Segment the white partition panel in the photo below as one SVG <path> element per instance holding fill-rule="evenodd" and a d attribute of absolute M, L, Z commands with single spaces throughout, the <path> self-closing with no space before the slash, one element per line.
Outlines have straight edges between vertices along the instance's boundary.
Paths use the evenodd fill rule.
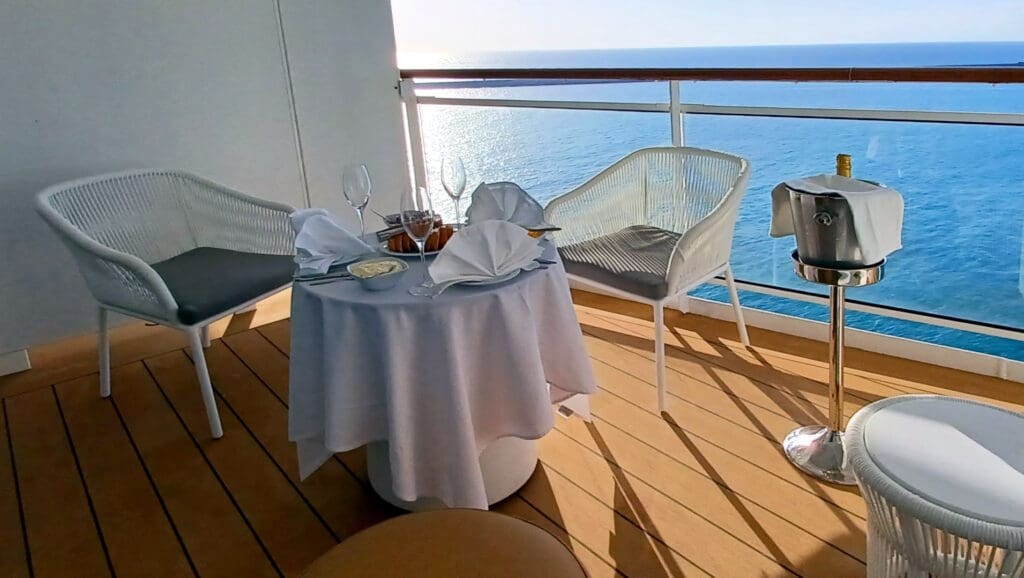
<path fill-rule="evenodd" d="M 5 3 L 0 10 L 0 254 L 0 353 L 94 330 L 95 314 L 90 298 L 68 254 L 32 210 L 34 193 L 61 180 L 131 167 L 168 166 L 192 171 L 259 196 L 303 207 L 308 202 L 302 168 L 306 166 L 314 205 L 331 200 L 340 179 L 333 164 L 349 157 L 369 163 L 381 191 L 394 190 L 406 175 L 398 94 L 388 79 L 397 78 L 390 10 L 387 2 L 278 0 L 97 0 L 86 2 L 37 0 Z M 300 158 L 294 119 L 298 117 L 304 155 Z M 283 58 L 282 37 L 290 50 L 288 63 Z M 389 207 L 384 193 L 374 206 Z"/>
<path fill-rule="evenodd" d="M 365 163 L 371 175 L 374 191 L 369 208 L 385 213 L 398 211 L 399 192 L 409 181 L 404 153 L 395 155 L 405 147 L 400 98 L 397 87 L 399 78 L 395 55 L 395 43 L 389 1 L 280 0 L 311 201 L 314 206 L 324 206 L 336 211 L 354 228 L 359 223 L 354 212 L 346 203 L 341 193 L 341 170 L 345 163 Z M 382 223 L 368 209 L 367 230 Z"/>

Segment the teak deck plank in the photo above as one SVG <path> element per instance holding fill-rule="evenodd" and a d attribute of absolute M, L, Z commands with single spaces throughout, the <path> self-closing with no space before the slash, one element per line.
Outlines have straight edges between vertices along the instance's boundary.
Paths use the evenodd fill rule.
<path fill-rule="evenodd" d="M 267 387 L 280 378 L 287 389 L 288 359 L 257 332 L 251 331 L 232 336 L 224 340 L 230 348 L 215 345 L 206 352 L 212 378 L 221 396 L 239 416 L 290 479 L 328 524 L 337 539 L 343 539 L 358 531 L 398 513 L 366 487 L 337 461 L 331 459 L 304 481 L 300 481 L 295 446 L 288 439 L 286 407 Z M 256 376 L 250 369 L 256 369 Z"/>
<path fill-rule="evenodd" d="M 216 325 L 207 355 L 226 437 L 211 441 L 193 365 L 177 332 L 138 325 L 113 329 L 113 398 L 98 398 L 94 338 L 86 337 L 33 349 L 34 370 L 0 379 L 4 422 L 0 424 L 0 490 L 0 574 L 13 576 L 192 575 L 213 576 L 291 576 L 344 537 L 400 512 L 377 497 L 368 484 L 365 447 L 339 454 L 306 480 L 299 480 L 295 447 L 287 438 L 289 324 L 286 294 Z M 786 462 L 778 443 L 795 426 L 824 421 L 827 410 L 825 344 L 753 328 L 751 349 L 739 345 L 734 324 L 675 312 L 667 313 L 667 412 L 658 412 L 650 307 L 574 291 L 585 342 L 601 390 L 592 398 L 593 423 L 556 417 L 555 430 L 541 440 L 541 464 L 524 488 L 492 509 L 521 517 L 546 529 L 573 550 L 593 578 L 628 576 L 862 576 L 865 572 L 865 506 L 856 489 L 831 486 L 805 476 Z M 846 415 L 879 397 L 920 392 L 961 395 L 1024 409 L 1024 389 L 1019 384 L 856 350 L 848 350 Z"/>
<path fill-rule="evenodd" d="M 111 401 L 100 397 L 98 376 L 89 376 L 58 385 L 56 390 L 79 460 L 86 484 L 89 490 L 115 573 L 119 576 L 193 576 L 194 572 L 156 493 L 134 450 Z"/>
<path fill-rule="evenodd" d="M 861 518 L 866 517 L 866 509 L 862 500 L 855 490 L 822 483 L 807 476 L 792 466 L 785 457 L 777 440 L 727 420 L 683 398 L 672 395 L 667 396 L 668 419 L 657 414 L 656 388 L 643 386 L 650 384 L 623 370 L 613 367 L 598 357 L 593 365 L 601 388 L 617 395 L 592 397 L 592 408 L 596 414 L 613 423 L 625 424 L 634 431 L 642 427 L 651 428 L 652 432 L 636 436 L 653 444 L 653 439 L 661 439 L 666 446 L 682 450 L 677 432 L 684 431 L 690 435 L 694 446 L 707 456 L 719 456 L 730 462 L 739 459 L 760 469 L 761 473 L 749 473 L 766 479 L 779 478 L 826 499 Z M 768 422 L 771 415 L 766 412 L 759 416 L 760 409 L 747 408 L 754 422 Z M 621 367 L 626 365 L 624 358 L 619 356 L 614 362 Z M 655 417 L 655 421 L 649 421 L 644 414 Z M 653 431 L 660 432 L 656 438 Z"/>
<path fill-rule="evenodd" d="M 567 437 L 556 432 L 541 439 L 541 459 L 552 480 L 558 474 L 593 497 L 710 574 L 719 576 L 731 573 L 744 576 L 788 576 L 792 574 L 775 561 L 652 487 L 638 478 L 609 463 L 604 457 L 587 451 L 580 451 L 580 446 Z"/>
<path fill-rule="evenodd" d="M 115 369 L 112 373 L 113 397 L 146 464 L 193 561 L 201 576 L 218 578 L 279 576 L 253 532 L 229 495 L 141 362 L 137 362 Z M 193 393 L 199 395 L 198 387 Z"/>
<path fill-rule="evenodd" d="M 781 399 L 776 401 L 743 377 L 723 371 L 715 371 L 702 366 L 703 371 L 712 376 L 705 380 L 695 369 L 684 374 L 671 367 L 665 368 L 667 394 L 688 402 L 729 421 L 772 440 L 781 441 L 788 432 L 804 422 L 810 423 L 820 416 L 820 408 L 800 406 L 797 400 L 773 389 Z M 593 363 L 595 374 L 602 374 L 599 383 L 623 397 L 623 387 L 628 389 L 626 383 L 642 383 L 651 387 L 639 390 L 644 395 L 656 400 L 656 372 L 653 362 L 634 352 L 624 350 L 585 333 L 584 338 Z M 752 387 L 744 387 L 737 382 L 744 380 Z M 627 381 L 622 375 L 630 376 Z"/>
<path fill-rule="evenodd" d="M 0 398 L 4 398 L 97 372 L 96 335 L 89 334 L 31 348 L 29 352 L 33 368 L 28 371 L 0 377 Z M 113 366 L 123 365 L 186 347 L 187 341 L 184 333 L 175 329 L 135 322 L 113 328 L 111 332 L 111 362 Z M 259 303 L 256 310 L 238 314 L 219 320 L 210 326 L 210 338 L 216 338 L 280 320 L 286 320 L 290 310 L 290 290 L 286 290 Z"/>
<path fill-rule="evenodd" d="M 0 551 L 3 555 L 0 559 L 0 575 L 12 578 L 28 578 L 30 574 L 29 563 L 27 558 L 26 539 L 22 522 L 21 507 L 11 451 L 11 443 L 7 428 L 7 411 L 4 404 L 0 404 Z"/>
<path fill-rule="evenodd" d="M 633 437 L 621 428 L 600 420 L 587 424 L 577 421 L 564 420 L 559 422 L 557 431 L 541 440 L 545 461 L 560 470 L 582 461 L 594 468 L 600 467 L 597 457 L 607 460 L 614 476 L 597 469 L 600 475 L 570 476 L 576 483 L 600 484 L 592 493 L 608 492 L 607 485 L 616 479 L 627 480 L 635 487 L 660 492 L 764 555 L 772 557 L 800 575 L 828 575 L 832 567 L 841 575 L 858 575 L 863 573 L 863 561 L 866 557 L 864 538 L 865 523 L 814 497 L 805 498 L 783 486 L 781 492 L 764 492 L 755 497 L 767 503 L 762 504 L 728 487 L 722 475 L 708 462 L 705 469 L 695 470 Z M 590 450 L 589 454 L 555 442 L 560 435 Z M 849 526 L 835 523 L 844 517 L 850 522 Z M 795 498 L 803 500 L 796 503 L 785 500 Z"/>
<path fill-rule="evenodd" d="M 217 440 L 212 440 L 193 364 L 180 350 L 145 361 L 157 383 L 169 399 L 219 476 L 281 571 L 287 576 L 295 575 L 336 544 L 335 539 L 277 466 L 252 438 L 232 411 L 219 402 L 224 437 Z M 215 343 L 211 349 L 223 349 L 223 344 Z"/>
<path fill-rule="evenodd" d="M 6 400 L 10 430 L 25 517 L 33 574 L 37 578 L 80 576 L 110 576 L 110 571 L 104 545 L 98 531 L 85 488 L 82 483 L 52 388 L 42 388 Z"/>
<path fill-rule="evenodd" d="M 289 390 L 289 360 L 287 355 L 269 341 L 258 331 L 250 331 L 225 338 L 224 342 L 233 354 L 245 364 L 246 368 L 253 374 L 287 407 Z"/>
<path fill-rule="evenodd" d="M 677 332 L 667 329 L 665 334 L 666 346 L 666 367 L 714 383 L 724 375 L 730 378 L 720 385 L 723 389 L 736 387 L 746 395 L 756 395 L 750 388 L 762 389 L 766 386 L 788 397 L 809 415 L 827 413 L 828 403 L 826 381 L 819 382 L 797 374 L 788 374 L 761 361 L 744 359 L 742 354 L 729 349 L 727 354 L 719 356 L 705 350 L 713 346 L 704 344 L 695 349 L 683 344 Z M 627 320 L 618 319 L 610 320 L 603 315 L 581 315 L 585 333 L 622 350 L 635 354 L 653 364 L 653 327 Z M 868 402 L 866 392 L 849 385 L 845 413 L 854 412 Z M 769 397 L 777 403 L 785 400 L 774 394 Z M 900 395 L 901 391 L 890 390 L 886 395 Z M 873 395 L 871 401 L 882 396 Z"/>
<path fill-rule="evenodd" d="M 708 464 L 723 476 L 728 476 L 728 486 L 735 489 L 744 488 L 744 495 L 758 487 L 781 487 L 780 482 L 803 490 L 803 499 L 817 498 L 826 500 L 856 517 L 866 518 L 866 508 L 856 489 L 833 486 L 808 477 L 797 470 L 788 462 L 777 445 L 758 435 L 718 418 L 682 400 L 670 398 L 666 417 L 660 420 L 655 407 L 649 410 L 615 395 L 604 395 L 592 397 L 592 410 L 599 419 L 616 424 L 623 424 L 633 436 L 695 468 L 707 468 Z"/>
<path fill-rule="evenodd" d="M 743 373 L 771 382 L 780 380 L 788 386 L 813 394 L 825 393 L 819 386 L 827 383 L 827 347 L 825 343 L 774 332 L 752 328 L 751 349 L 744 348 L 735 336 L 735 325 L 727 322 L 669 311 L 666 315 L 667 330 L 665 335 L 669 365 L 674 357 L 696 356 L 714 365 Z M 1018 383 L 848 347 L 845 362 L 846 384 L 854 412 L 865 403 L 887 396 L 909 393 L 930 393 L 942 395 L 956 395 L 1003 405 L 1018 411 L 1024 410 L 1024 390 Z M 630 304 L 622 307 L 629 312 L 581 307 L 576 308 L 584 326 L 596 320 L 604 327 L 647 340 L 651 347 L 641 346 L 642 351 L 649 349 L 653 361 L 653 325 L 642 317 L 643 313 Z M 587 296 L 581 300 L 592 305 L 609 305 L 608 298 Z M 819 399 L 820 406 L 827 408 L 827 395 Z"/>
<path fill-rule="evenodd" d="M 572 550 L 587 572 L 589 578 L 617 578 L 624 576 L 612 566 L 575 538 L 566 532 L 564 528 L 547 518 L 517 495 L 515 495 L 493 506 L 493 510 L 528 521 L 542 528 L 550 533 Z"/>
<path fill-rule="evenodd" d="M 864 538 L 866 523 L 864 519 L 778 477 L 766 475 L 751 464 L 707 445 L 703 452 L 696 437 L 677 425 L 668 424 L 674 438 L 662 435 L 648 440 L 644 433 L 660 430 L 663 420 L 653 414 L 629 413 L 630 418 L 643 423 L 609 422 L 620 415 L 617 411 L 631 408 L 630 404 L 619 404 L 614 399 L 603 407 L 612 409 L 596 417 L 593 427 L 574 420 L 558 420 L 555 428 L 590 450 L 608 454 L 605 458 L 664 492 L 675 496 L 684 504 L 729 527 L 736 522 L 734 510 L 746 510 L 746 521 L 761 527 L 771 523 L 759 521 L 761 512 L 771 513 L 828 542 L 859 560 L 866 559 Z M 713 504 L 728 505 L 715 497 L 697 501 L 694 497 L 715 489 L 706 482 L 687 473 L 687 469 L 718 485 L 730 508 L 715 508 Z M 688 489 L 683 493 L 675 494 L 669 490 L 685 484 Z M 661 481 L 664 471 L 675 472 L 670 480 Z M 745 531 L 741 528 L 735 534 L 740 537 Z"/>
<path fill-rule="evenodd" d="M 277 321 L 258 328 L 258 332 L 266 338 L 273 344 L 282 351 L 288 353 L 290 350 L 291 337 L 290 332 L 290 320 Z"/>
<path fill-rule="evenodd" d="M 649 535 L 611 507 L 590 495 L 562 475 L 539 464 L 537 471 L 517 494 L 547 517 L 553 519 L 571 535 L 601 558 L 627 576 L 706 576 L 710 574 L 659 540 Z"/>

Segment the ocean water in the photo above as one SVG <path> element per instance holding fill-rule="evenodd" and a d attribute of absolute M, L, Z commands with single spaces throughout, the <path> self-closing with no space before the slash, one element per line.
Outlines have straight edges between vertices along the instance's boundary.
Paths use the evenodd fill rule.
<path fill-rule="evenodd" d="M 890 306 L 1019 330 L 1024 327 L 1024 128 L 895 122 L 763 118 L 686 115 L 685 144 L 737 153 L 752 162 L 752 176 L 736 229 L 732 263 L 738 279 L 825 293 L 824 288 L 802 281 L 793 275 L 790 254 L 796 241 L 768 237 L 770 190 L 776 183 L 790 178 L 834 171 L 835 153 L 852 154 L 854 175 L 885 183 L 899 190 L 906 200 L 903 249 L 892 255 L 881 284 L 847 291 L 847 299 Z M 671 144 L 668 114 L 519 109 L 424 105 L 421 110 L 432 195 L 450 212 L 438 176 L 440 158 L 447 153 L 463 157 L 472 182 L 510 180 L 520 184 L 543 203 L 575 187 L 621 157 L 640 147 Z M 550 67 L 569 66 L 730 67 L 1024 65 L 1024 43 L 812 46 L 541 52 L 443 55 L 400 55 L 401 67 Z M 1024 113 L 1024 85 L 766 83 L 682 82 L 680 95 L 684 103 Z M 645 102 L 668 102 L 667 83 L 600 83 L 577 85 L 421 90 L 423 94 L 477 97 Z M 1024 342 L 850 312 L 848 326 L 1024 360 Z M 743 292 L 744 305 L 808 318 L 827 319 L 823 306 Z M 705 286 L 694 293 L 724 301 L 722 288 Z"/>

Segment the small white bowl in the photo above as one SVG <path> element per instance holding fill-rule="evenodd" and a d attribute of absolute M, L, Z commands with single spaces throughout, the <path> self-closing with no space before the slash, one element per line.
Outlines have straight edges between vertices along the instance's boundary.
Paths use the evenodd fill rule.
<path fill-rule="evenodd" d="M 395 287 L 408 269 L 408 263 L 402 260 L 390 257 L 377 258 L 367 259 L 348 264 L 347 269 L 354 279 L 358 281 L 363 288 L 370 291 L 378 291 L 389 290 Z M 378 275 L 371 277 L 362 277 L 355 271 L 362 265 L 375 262 L 389 262 L 398 264 L 398 268 L 391 272 Z"/>

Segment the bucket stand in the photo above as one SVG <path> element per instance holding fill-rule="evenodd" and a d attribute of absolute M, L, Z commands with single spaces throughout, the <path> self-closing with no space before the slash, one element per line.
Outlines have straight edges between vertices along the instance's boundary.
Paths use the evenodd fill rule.
<path fill-rule="evenodd" d="M 782 443 L 787 458 L 799 469 L 816 478 L 832 483 L 843 485 L 852 485 L 856 483 L 843 446 L 843 429 L 844 425 L 843 406 L 844 389 L 843 382 L 844 363 L 845 303 L 845 288 L 873 285 L 883 278 L 885 260 L 873 266 L 854 269 L 836 269 L 805 264 L 795 250 L 792 255 L 796 274 L 805 280 L 829 286 L 830 323 L 829 332 L 829 425 L 814 425 L 797 428 L 788 434 Z"/>

